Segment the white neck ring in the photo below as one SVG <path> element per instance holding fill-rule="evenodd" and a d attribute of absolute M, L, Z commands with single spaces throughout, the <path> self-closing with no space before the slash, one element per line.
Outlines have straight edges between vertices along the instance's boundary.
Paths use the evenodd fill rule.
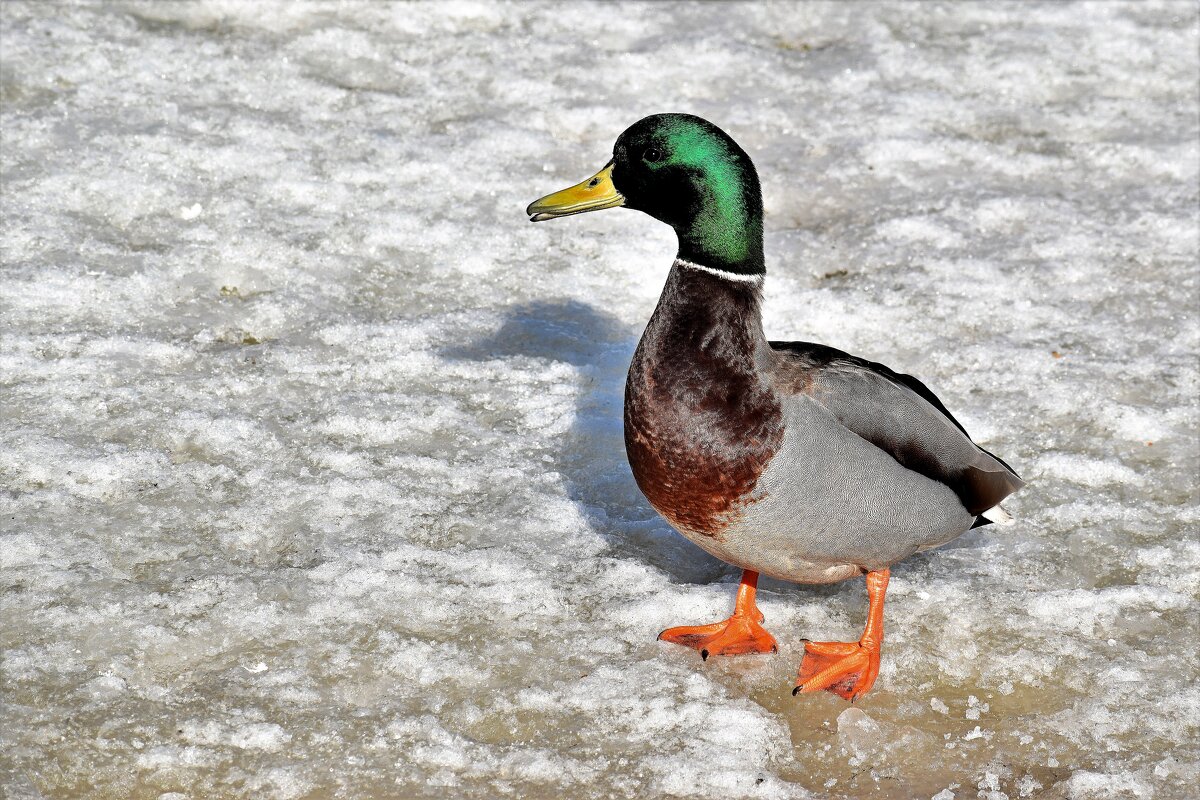
<path fill-rule="evenodd" d="M 678 257 L 675 263 L 685 268 L 704 272 L 725 280 L 754 285 L 762 285 L 764 278 L 764 274 L 746 274 L 727 271 L 692 262 Z"/>

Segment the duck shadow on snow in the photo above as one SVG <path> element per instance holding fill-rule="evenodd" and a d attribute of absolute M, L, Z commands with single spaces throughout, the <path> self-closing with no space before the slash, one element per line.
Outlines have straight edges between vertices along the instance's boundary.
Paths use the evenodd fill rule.
<path fill-rule="evenodd" d="M 666 573 L 674 582 L 704 584 L 719 581 L 735 583 L 741 570 L 712 557 L 673 530 L 644 499 L 632 476 L 625 455 L 622 414 L 626 371 L 641 332 L 608 313 L 586 303 L 570 300 L 533 302 L 511 308 L 496 333 L 474 341 L 442 349 L 440 355 L 450 359 L 476 361 L 522 356 L 568 363 L 582 370 L 591 385 L 578 399 L 571 429 L 552 449 L 553 466 L 561 476 L 568 497 L 579 506 L 588 522 L 607 542 L 612 557 L 636 559 Z M 823 596 L 862 590 L 860 582 L 848 581 L 824 586 L 804 586 L 801 592 Z M 799 585 L 764 578 L 763 589 L 792 593 Z M 907 560 L 912 568 L 930 557 L 924 552 Z"/>
<path fill-rule="evenodd" d="M 570 301 L 538 301 L 511 308 L 495 334 L 442 350 L 441 356 L 462 360 L 484 360 L 521 356 L 568 363 L 584 372 L 588 385 L 576 402 L 574 419 L 568 432 L 557 441 L 547 442 L 553 468 L 560 474 L 567 496 L 578 505 L 590 525 L 605 539 L 612 557 L 638 560 L 660 570 L 677 583 L 709 583 L 736 573 L 736 569 L 708 555 L 675 532 L 649 505 L 635 484 L 626 460 L 622 416 L 625 375 L 640 333 L 612 315 L 584 302 Z"/>

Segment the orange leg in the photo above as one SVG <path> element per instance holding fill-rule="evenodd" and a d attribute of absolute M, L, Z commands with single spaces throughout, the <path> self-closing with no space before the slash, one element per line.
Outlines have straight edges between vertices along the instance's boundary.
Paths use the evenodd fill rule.
<path fill-rule="evenodd" d="M 883 612 L 885 595 L 890 573 L 889 569 L 867 572 L 866 579 L 869 602 L 868 620 L 863 634 L 858 642 L 805 642 L 805 652 L 793 694 L 826 690 L 852 702 L 870 690 L 879 673 L 881 648 L 883 637 Z"/>
<path fill-rule="evenodd" d="M 737 655 L 741 654 L 777 652 L 776 640 L 759 624 L 765 619 L 755 604 L 758 573 L 744 569 L 733 613 L 726 621 L 700 626 L 685 626 L 670 628 L 659 634 L 658 639 L 691 647 L 700 651 L 702 658 L 706 660 L 711 655 Z"/>

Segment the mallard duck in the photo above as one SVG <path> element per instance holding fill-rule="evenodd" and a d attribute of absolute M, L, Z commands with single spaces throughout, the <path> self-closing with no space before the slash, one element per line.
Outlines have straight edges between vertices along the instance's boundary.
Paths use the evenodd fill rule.
<path fill-rule="evenodd" d="M 637 209 L 673 227 L 680 245 L 658 304 L 633 355 L 626 386 L 624 410 L 625 445 L 635 481 L 652 506 L 679 532 L 707 552 L 744 570 L 731 617 L 713 624 L 668 628 L 658 638 L 699 650 L 703 657 L 778 651 L 755 601 L 759 574 L 798 583 L 823 584 L 864 575 L 870 604 L 864 631 L 858 642 L 807 641 L 793 694 L 827 690 L 852 701 L 870 690 L 879 672 L 885 594 L 891 566 L 917 552 L 942 545 L 981 524 L 1012 521 L 998 503 L 1025 484 L 1004 461 L 975 444 L 938 398 L 918 379 L 822 344 L 768 341 L 763 333 L 760 304 L 765 272 L 761 189 L 751 158 L 725 132 L 702 118 L 684 114 L 659 114 L 642 119 L 619 135 L 609 164 L 588 180 L 533 202 L 526 210 L 533 222 L 614 207 Z"/>

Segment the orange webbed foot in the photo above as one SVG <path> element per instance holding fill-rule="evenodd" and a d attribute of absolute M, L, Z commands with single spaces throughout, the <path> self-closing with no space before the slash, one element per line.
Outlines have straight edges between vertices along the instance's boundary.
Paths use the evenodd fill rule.
<path fill-rule="evenodd" d="M 755 605 L 755 598 L 758 574 L 747 569 L 742 576 L 734 612 L 726 621 L 699 626 L 683 626 L 670 628 L 659 634 L 658 639 L 686 646 L 700 651 L 702 658 L 706 660 L 711 655 L 733 655 L 777 652 L 776 639 L 760 625 L 764 618 Z"/>
<path fill-rule="evenodd" d="M 824 689 L 852 702 L 870 690 L 879 672 L 880 650 L 878 646 L 865 646 L 858 642 L 805 642 L 805 652 L 793 694 L 814 692 Z"/>
<path fill-rule="evenodd" d="M 870 604 L 867 623 L 863 635 L 858 642 L 814 642 L 805 640 L 805 651 L 793 695 L 826 690 L 852 702 L 868 692 L 879 675 L 881 650 L 883 635 L 883 615 L 884 599 L 890 574 L 888 569 L 867 572 L 866 581 Z"/>
<path fill-rule="evenodd" d="M 659 634 L 658 639 L 698 649 L 705 660 L 711 655 L 734 655 L 777 652 L 777 644 L 773 636 L 763 628 L 759 622 L 751 617 L 734 613 L 727 621 L 699 626 L 683 626 L 670 628 Z"/>

